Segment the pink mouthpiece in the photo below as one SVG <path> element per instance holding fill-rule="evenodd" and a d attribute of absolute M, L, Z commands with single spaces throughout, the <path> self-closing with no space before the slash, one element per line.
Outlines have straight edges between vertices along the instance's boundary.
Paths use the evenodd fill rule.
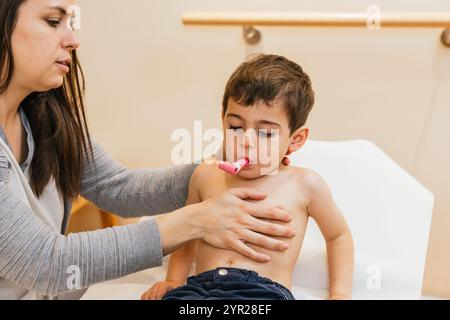
<path fill-rule="evenodd" d="M 233 175 L 237 175 L 239 172 L 250 164 L 250 162 L 248 158 L 243 158 L 234 163 L 230 163 L 222 161 L 219 165 L 219 168 L 224 171 L 228 173 Z"/>

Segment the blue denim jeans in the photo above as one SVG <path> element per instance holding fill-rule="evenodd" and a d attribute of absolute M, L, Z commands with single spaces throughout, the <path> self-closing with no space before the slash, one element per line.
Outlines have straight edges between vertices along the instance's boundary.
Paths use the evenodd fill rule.
<path fill-rule="evenodd" d="M 187 284 L 166 293 L 161 300 L 295 300 L 291 292 L 285 287 L 267 278 L 261 277 L 256 272 L 248 270 L 233 268 L 217 268 L 217 269 L 205 272 L 187 279 Z"/>

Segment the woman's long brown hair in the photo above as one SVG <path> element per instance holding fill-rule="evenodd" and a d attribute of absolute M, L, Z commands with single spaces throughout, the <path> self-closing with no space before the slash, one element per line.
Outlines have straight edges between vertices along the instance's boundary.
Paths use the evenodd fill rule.
<path fill-rule="evenodd" d="M 35 143 L 35 150 L 30 168 L 30 184 L 36 196 L 40 196 L 53 176 L 58 188 L 66 199 L 73 199 L 79 194 L 81 177 L 83 172 L 83 159 L 93 160 L 93 151 L 87 124 L 83 100 L 85 83 L 83 74 L 78 60 L 76 50 L 72 51 L 72 63 L 61 87 L 45 92 L 35 92 L 31 94 L 23 101 L 21 105 L 29 121 Z M 20 6 L 26 0 L 0 0 L 0 95 L 4 93 L 8 88 L 14 72 L 14 65 L 11 40 Z"/>

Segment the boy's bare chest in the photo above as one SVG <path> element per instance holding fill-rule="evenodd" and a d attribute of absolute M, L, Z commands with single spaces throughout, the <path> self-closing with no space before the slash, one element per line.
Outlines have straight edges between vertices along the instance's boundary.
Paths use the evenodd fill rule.
<path fill-rule="evenodd" d="M 293 213 L 306 213 L 307 204 L 309 203 L 306 192 L 300 187 L 297 181 L 287 175 L 281 176 L 268 176 L 253 180 L 248 180 L 228 178 L 225 174 L 218 173 L 211 179 L 207 185 L 203 185 L 200 189 L 200 196 L 202 201 L 206 200 L 212 197 L 219 195 L 229 189 L 236 188 L 245 188 L 249 187 L 254 188 L 267 194 L 267 198 L 261 201 L 258 201 L 258 203 L 270 205 L 281 206 L 285 209 Z"/>

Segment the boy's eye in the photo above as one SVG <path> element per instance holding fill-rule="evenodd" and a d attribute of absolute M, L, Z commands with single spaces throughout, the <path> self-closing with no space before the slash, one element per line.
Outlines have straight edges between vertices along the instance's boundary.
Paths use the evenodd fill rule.
<path fill-rule="evenodd" d="M 268 138 L 272 137 L 276 134 L 275 130 L 261 129 L 259 131 L 258 129 L 258 133 L 261 137 L 265 137 Z"/>
<path fill-rule="evenodd" d="M 229 125 L 231 126 L 228 128 L 236 132 L 242 130 L 244 129 L 241 127 L 237 127 Z"/>
<path fill-rule="evenodd" d="M 50 26 L 55 27 L 56 27 L 61 23 L 60 20 L 56 19 L 48 19 L 47 22 Z"/>

